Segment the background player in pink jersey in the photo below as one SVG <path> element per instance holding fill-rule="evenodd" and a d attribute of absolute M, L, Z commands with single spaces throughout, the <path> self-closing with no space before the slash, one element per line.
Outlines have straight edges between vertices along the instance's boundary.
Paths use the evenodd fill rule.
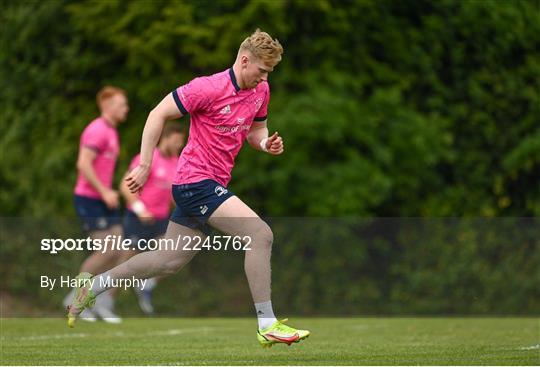
<path fill-rule="evenodd" d="M 106 86 L 99 91 L 96 97 L 96 101 L 101 115 L 91 122 L 84 130 L 81 136 L 77 164 L 78 176 L 74 192 L 74 202 L 76 211 L 83 224 L 83 228 L 92 239 L 102 239 L 109 235 L 121 236 L 122 232 L 120 221 L 119 202 L 119 195 L 112 187 L 116 163 L 119 151 L 119 138 L 116 126 L 126 120 L 129 110 L 126 92 L 121 88 Z M 95 251 L 84 261 L 80 268 L 81 272 L 99 273 L 109 269 L 119 263 L 122 258 L 120 250 L 109 250 L 105 252 Z M 96 312 L 106 321 L 115 322 L 121 321 L 112 311 L 112 299 L 106 293 L 100 300 L 99 305 L 91 311 L 85 313 L 85 319 L 89 321 L 95 320 Z M 72 298 L 69 294 L 64 301 L 65 305 Z"/>
<path fill-rule="evenodd" d="M 169 221 L 166 238 L 176 239 L 180 236 L 203 237 L 209 233 L 209 226 L 232 236 L 249 236 L 251 250 L 245 252 L 245 270 L 257 314 L 259 326 L 257 337 L 263 347 L 269 347 L 276 343 L 290 344 L 309 337 L 309 331 L 296 329 L 276 320 L 271 304 L 271 276 L 270 261 L 273 238 L 272 230 L 252 209 L 226 188 L 229 181 L 236 156 L 245 140 L 255 149 L 275 155 L 283 153 L 284 147 L 282 139 L 277 132 L 269 137 L 267 126 L 267 111 L 270 95 L 267 79 L 269 74 L 280 61 L 283 49 L 279 42 L 266 33 L 258 30 L 242 42 L 233 66 L 229 69 L 210 76 L 197 78 L 169 94 L 150 112 L 143 133 L 139 165 L 132 170 L 126 179 L 131 192 L 139 192 L 148 179 L 153 159 L 153 152 L 166 120 L 178 118 L 188 113 L 191 117 L 189 140 L 179 159 L 173 187 L 173 195 L 177 206 Z M 189 262 L 198 251 L 186 250 L 181 246 L 177 249 L 170 249 L 143 253 L 96 277 L 92 284 L 79 287 L 68 313 L 68 325 L 73 326 L 77 315 L 92 303 L 96 296 L 104 291 L 104 280 L 134 277 L 144 278 L 175 273 Z M 92 275 L 88 273 L 80 273 L 78 279 L 91 279 Z"/>
<path fill-rule="evenodd" d="M 148 179 L 140 193 L 133 193 L 128 189 L 127 181 L 121 180 L 120 191 L 126 201 L 127 209 L 124 218 L 124 238 L 131 239 L 135 249 L 142 251 L 148 250 L 146 245 L 148 240 L 163 237 L 166 231 L 171 207 L 173 200 L 171 189 L 178 157 L 185 140 L 184 129 L 178 123 L 168 122 L 165 126 L 157 147 L 154 151 L 151 169 Z M 154 310 L 152 303 L 152 291 L 157 283 L 158 278 L 150 278 L 146 283 L 144 289 L 135 288 L 141 309 L 147 314 L 152 314 Z M 141 156 L 137 154 L 133 159 L 124 178 L 126 178 L 131 170 L 138 166 Z M 125 260 L 136 254 L 136 252 L 128 252 Z"/>

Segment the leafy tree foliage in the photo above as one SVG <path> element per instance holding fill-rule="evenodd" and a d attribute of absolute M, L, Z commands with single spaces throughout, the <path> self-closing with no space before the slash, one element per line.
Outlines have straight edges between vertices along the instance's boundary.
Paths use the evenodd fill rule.
<path fill-rule="evenodd" d="M 276 158 L 245 148 L 238 158 L 230 188 L 262 215 L 323 217 L 448 216 L 467 217 L 540 216 L 540 8 L 535 0 L 496 1 L 414 0 L 281 1 L 273 0 L 81 1 L 51 0 L 39 2 L 5 2 L 1 14 L 0 84 L 1 208 L 2 215 L 31 217 L 74 216 L 72 193 L 76 175 L 75 164 L 80 132 L 98 113 L 93 96 L 106 83 L 127 89 L 131 107 L 129 120 L 119 128 L 122 142 L 117 181 L 140 146 L 140 137 L 148 111 L 168 92 L 196 76 L 221 71 L 233 63 L 239 43 L 258 26 L 277 37 L 286 48 L 283 60 L 270 77 L 272 92 L 268 126 L 285 137 L 286 153 Z M 397 232 L 388 241 L 341 248 L 339 256 L 322 241 L 312 247 L 290 236 L 291 246 L 283 250 L 298 267 L 298 283 L 291 282 L 290 276 L 277 277 L 275 289 L 288 294 L 299 294 L 298 306 L 312 296 L 318 310 L 328 310 L 338 296 L 388 312 L 435 311 L 483 312 L 506 291 L 520 287 L 520 297 L 499 307 L 500 312 L 519 312 L 519 301 L 534 308 L 531 272 L 539 267 L 538 247 L 533 240 L 525 241 L 519 252 L 503 246 L 496 235 L 480 243 L 478 231 L 465 242 L 429 241 L 435 248 L 429 257 L 421 244 L 402 246 Z M 456 289 L 470 280 L 484 290 L 479 307 L 456 302 L 456 308 L 449 307 L 447 289 Z M 358 282 L 355 287 L 339 287 L 348 280 L 338 270 L 347 268 Z M 421 301 L 424 290 L 434 288 L 433 299 Z M 388 305 L 390 300 L 410 305 L 405 309 Z M 302 272 L 309 263 L 318 275 Z M 520 282 L 503 281 L 512 272 Z M 443 264 L 448 271 L 437 277 L 437 268 Z M 335 294 L 321 295 L 320 289 L 332 289 Z M 344 232 L 343 239 L 356 235 L 353 230 Z M 370 270 L 371 262 L 381 266 Z M 237 260 L 222 260 L 229 265 Z"/>

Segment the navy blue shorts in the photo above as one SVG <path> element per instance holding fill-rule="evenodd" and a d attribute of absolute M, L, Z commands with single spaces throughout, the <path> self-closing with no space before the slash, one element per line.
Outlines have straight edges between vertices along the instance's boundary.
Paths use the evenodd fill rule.
<path fill-rule="evenodd" d="M 136 248 L 142 251 L 146 251 L 146 245 L 148 240 L 157 238 L 162 236 L 165 234 L 169 220 L 165 219 L 156 220 L 151 223 L 143 223 L 134 212 L 127 210 L 123 222 L 124 238 L 132 240 L 132 247 Z M 139 243 L 142 247 L 140 248 L 137 246 Z M 138 242 L 143 239 L 145 241 Z"/>
<path fill-rule="evenodd" d="M 196 183 L 173 185 L 172 188 L 173 197 L 176 203 L 176 208 L 172 214 L 170 220 L 174 222 L 191 228 L 200 230 L 208 235 L 212 232 L 211 228 L 207 222 L 212 213 L 226 200 L 235 194 L 212 179 L 207 179 Z"/>
<path fill-rule="evenodd" d="M 78 195 L 74 195 L 74 203 L 77 214 L 81 220 L 85 231 L 105 230 L 116 224 L 120 224 L 120 213 L 118 209 L 109 209 L 106 205 L 104 201 L 98 199 L 90 198 Z"/>

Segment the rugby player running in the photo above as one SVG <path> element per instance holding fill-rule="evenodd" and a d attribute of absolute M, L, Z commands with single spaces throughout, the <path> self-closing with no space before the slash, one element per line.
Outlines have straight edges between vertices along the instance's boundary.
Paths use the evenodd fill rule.
<path fill-rule="evenodd" d="M 179 237 L 204 237 L 209 234 L 212 227 L 230 236 L 247 236 L 251 239 L 250 250 L 246 251 L 244 267 L 258 318 L 257 339 L 263 347 L 269 347 L 276 343 L 290 344 L 304 339 L 310 335 L 309 331 L 296 329 L 275 318 L 271 301 L 271 255 L 273 234 L 269 226 L 248 206 L 227 188 L 235 159 L 245 140 L 255 149 L 274 155 L 282 154 L 284 149 L 283 141 L 277 132 L 269 137 L 267 126 L 267 111 L 270 95 L 267 79 L 269 74 L 280 61 L 283 50 L 282 46 L 267 33 L 257 30 L 242 42 L 233 66 L 227 70 L 208 76 L 196 78 L 167 95 L 150 113 L 143 132 L 139 164 L 125 178 L 132 193 L 141 190 L 149 175 L 153 153 L 164 125 L 165 121 L 182 117 L 189 113 L 191 118 L 188 142 L 179 159 L 172 190 L 177 207 L 171 215 L 165 238 L 175 240 Z M 68 308 L 68 325 L 73 326 L 79 313 L 93 304 L 96 296 L 106 290 L 107 279 L 142 278 L 174 274 L 187 264 L 199 251 L 185 250 L 181 247 L 176 249 L 167 248 L 139 254 L 112 269 L 94 277 L 88 273 L 80 273 L 77 278 L 82 281 L 72 303 Z"/>

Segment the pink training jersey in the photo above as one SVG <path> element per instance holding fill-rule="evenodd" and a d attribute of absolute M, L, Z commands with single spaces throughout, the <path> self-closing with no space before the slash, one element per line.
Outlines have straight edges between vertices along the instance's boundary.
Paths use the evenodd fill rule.
<path fill-rule="evenodd" d="M 167 157 L 163 156 L 157 148 L 153 152 L 152 163 L 149 176 L 140 194 L 139 198 L 144 204 L 147 210 L 157 219 L 165 219 L 169 217 L 170 205 L 173 199 L 171 189 L 178 157 L 177 156 Z M 140 159 L 140 155 L 135 156 L 130 165 L 130 170 L 135 168 L 139 163 Z M 131 210 L 131 206 L 127 207 Z"/>
<path fill-rule="evenodd" d="M 230 180 L 235 159 L 254 121 L 265 121 L 267 117 L 267 111 L 270 95 L 269 87 L 267 82 L 261 82 L 253 89 L 240 90 L 232 68 L 213 75 L 196 78 L 172 92 L 173 97 L 182 115 L 189 113 L 191 117 L 188 141 L 178 161 L 174 184 L 185 184 L 198 182 L 205 179 L 213 179 L 225 187 Z"/>
<path fill-rule="evenodd" d="M 84 147 L 89 148 L 95 151 L 97 155 L 92 165 L 98 178 L 106 187 L 111 188 L 114 175 L 114 171 L 119 151 L 119 138 L 116 128 L 108 124 L 104 118 L 100 117 L 91 122 L 84 130 L 81 136 L 79 150 Z M 78 195 L 91 198 L 101 199 L 101 195 L 98 192 L 87 180 L 81 172 L 79 172 L 74 192 Z"/>

